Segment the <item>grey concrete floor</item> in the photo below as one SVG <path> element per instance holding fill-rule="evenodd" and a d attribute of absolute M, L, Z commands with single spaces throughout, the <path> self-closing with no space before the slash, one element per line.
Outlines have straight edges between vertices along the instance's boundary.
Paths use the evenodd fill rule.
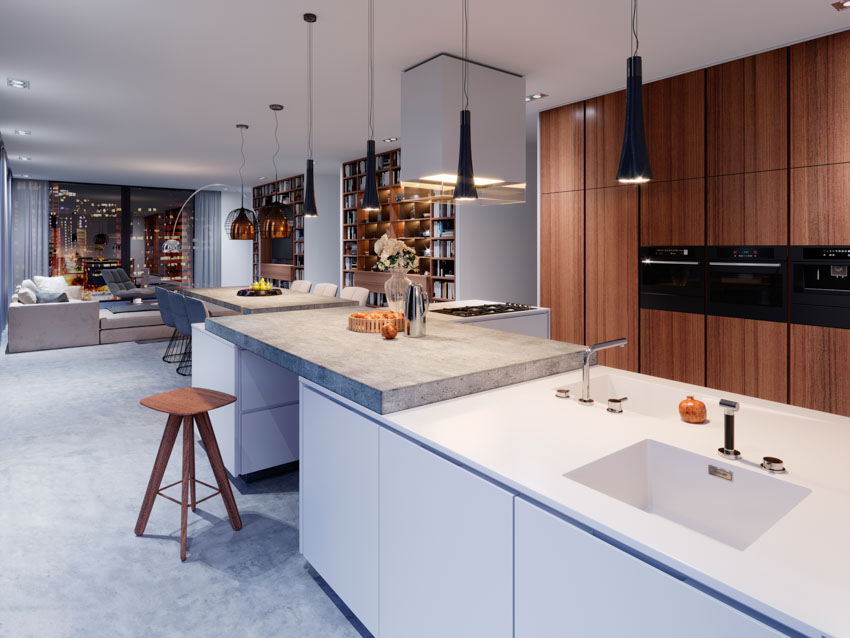
<path fill-rule="evenodd" d="M 157 498 L 145 535 L 137 538 L 132 532 L 164 426 L 165 415 L 140 407 L 139 398 L 191 384 L 160 359 L 165 342 L 117 344 L 22 354 L 0 354 L 0 637 L 238 636 L 352 637 L 369 635 L 298 553 L 298 471 L 246 484 L 240 480 L 231 481 L 244 528 L 233 532 L 219 496 L 204 502 L 190 515 L 188 560 L 179 561 L 180 506 Z M 197 478 L 215 484 L 203 447 L 196 445 Z M 180 478 L 179 438 L 165 477 L 165 485 Z M 199 486 L 199 498 L 209 493 Z"/>

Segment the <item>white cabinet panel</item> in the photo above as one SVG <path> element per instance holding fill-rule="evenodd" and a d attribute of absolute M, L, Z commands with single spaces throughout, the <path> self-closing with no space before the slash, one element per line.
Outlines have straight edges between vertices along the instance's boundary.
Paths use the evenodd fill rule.
<path fill-rule="evenodd" d="M 377 635 L 379 614 L 379 521 L 378 517 L 379 471 L 379 425 L 374 422 L 303 385 L 301 392 L 300 536 L 302 553 L 370 632 Z"/>
<path fill-rule="evenodd" d="M 515 498 L 515 634 L 516 638 L 646 636 L 657 638 L 716 638 L 721 635 L 738 638 L 775 638 L 781 634 L 737 610 L 520 498 Z"/>
<path fill-rule="evenodd" d="M 513 564 L 513 494 L 493 484 L 386 429 L 382 429 L 380 435 L 380 533 L 381 543 L 380 566 L 381 618 L 380 633 L 382 638 L 485 637 L 512 637 Z"/>
<path fill-rule="evenodd" d="M 286 406 L 243 414 L 241 418 L 241 474 L 247 474 L 297 460 L 299 451 L 298 435 L 299 425 L 299 416 L 298 403 Z"/>
<path fill-rule="evenodd" d="M 297 402 L 299 388 L 297 375 L 247 350 L 240 350 L 240 385 L 241 391 L 239 395 L 242 413 L 262 408 L 282 405 Z"/>

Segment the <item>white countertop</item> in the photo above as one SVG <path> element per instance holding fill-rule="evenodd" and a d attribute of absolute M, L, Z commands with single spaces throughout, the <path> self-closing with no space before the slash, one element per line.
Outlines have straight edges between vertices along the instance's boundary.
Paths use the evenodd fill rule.
<path fill-rule="evenodd" d="M 736 421 L 736 447 L 743 452 L 743 461 L 724 461 L 715 452 L 723 441 L 723 414 L 718 402 L 721 392 L 595 365 L 592 378 L 611 373 L 633 384 L 650 381 L 670 393 L 669 418 L 653 418 L 629 410 L 660 408 L 649 391 L 624 403 L 625 414 L 607 414 L 604 402 L 582 407 L 574 398 L 566 400 L 554 397 L 554 389 L 579 382 L 580 370 L 453 399 L 384 416 L 393 427 L 497 481 L 611 537 L 756 610 L 808 635 L 850 636 L 850 472 L 846 456 L 850 453 L 850 419 L 728 393 L 721 396 L 742 402 Z M 643 511 L 569 479 L 562 474 L 647 438 L 706 456 L 709 461 L 763 472 L 756 464 L 764 455 L 781 457 L 790 472 L 771 476 L 776 481 L 789 481 L 813 490 L 806 498 L 747 548 L 740 550 L 661 517 Z M 677 415 L 678 400 L 691 393 L 706 403 L 710 424 L 684 424 Z"/>

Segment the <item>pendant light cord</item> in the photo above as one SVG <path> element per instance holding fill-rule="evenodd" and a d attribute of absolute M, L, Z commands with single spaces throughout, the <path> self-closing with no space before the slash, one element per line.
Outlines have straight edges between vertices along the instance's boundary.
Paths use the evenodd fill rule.
<path fill-rule="evenodd" d="M 462 55 L 463 59 L 462 72 L 463 96 L 463 110 L 468 110 L 469 99 L 468 94 L 468 0 L 463 0 L 462 5 Z"/>
<path fill-rule="evenodd" d="M 639 41 L 637 31 L 637 0 L 632 0 L 631 30 L 630 35 L 630 46 L 632 46 L 632 56 L 637 56 L 639 45 Z M 633 38 L 634 42 L 632 45 L 632 39 Z"/>
<path fill-rule="evenodd" d="M 244 208 L 244 188 L 243 169 L 246 163 L 246 158 L 244 152 L 244 129 L 240 129 L 241 143 L 240 147 L 240 151 L 242 162 L 239 169 L 240 183 L 241 204 L 241 208 L 245 209 Z"/>
<path fill-rule="evenodd" d="M 276 145 L 276 151 L 273 157 L 273 162 L 275 177 L 275 182 L 279 181 L 278 180 L 278 172 L 276 164 L 276 159 L 280 151 L 280 145 L 278 135 L 279 122 L 278 117 L 278 112 L 275 110 L 273 110 L 275 121 L 275 125 L 274 134 Z"/>
<path fill-rule="evenodd" d="M 313 157 L 313 147 L 312 143 L 313 135 L 313 23 L 311 22 L 308 29 L 308 157 L 311 161 Z"/>
<path fill-rule="evenodd" d="M 368 120 L 369 140 L 374 139 L 374 0 L 368 0 L 368 90 L 369 94 L 368 103 Z"/>

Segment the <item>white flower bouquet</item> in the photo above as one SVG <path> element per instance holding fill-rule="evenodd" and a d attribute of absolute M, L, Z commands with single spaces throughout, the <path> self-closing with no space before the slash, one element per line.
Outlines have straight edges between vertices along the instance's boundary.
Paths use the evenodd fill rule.
<path fill-rule="evenodd" d="M 404 242 L 384 234 L 375 244 L 374 251 L 378 258 L 377 266 L 380 271 L 409 271 L 418 269 L 419 265 L 419 258 L 416 254 L 414 249 L 406 245 Z"/>

